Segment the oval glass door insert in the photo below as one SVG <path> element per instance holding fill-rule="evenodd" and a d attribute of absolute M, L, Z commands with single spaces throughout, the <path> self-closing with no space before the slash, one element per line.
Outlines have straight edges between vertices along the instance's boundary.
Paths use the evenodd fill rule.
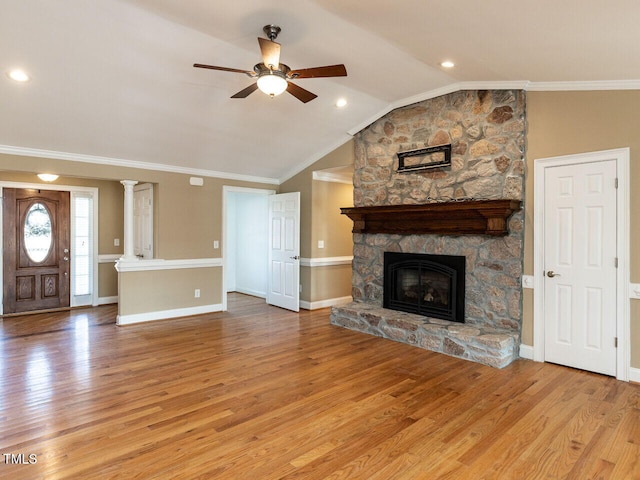
<path fill-rule="evenodd" d="M 44 205 L 40 203 L 35 203 L 30 208 L 25 218 L 24 229 L 24 243 L 27 254 L 32 261 L 38 263 L 42 262 L 48 255 L 51 249 L 53 241 L 50 214 Z"/>

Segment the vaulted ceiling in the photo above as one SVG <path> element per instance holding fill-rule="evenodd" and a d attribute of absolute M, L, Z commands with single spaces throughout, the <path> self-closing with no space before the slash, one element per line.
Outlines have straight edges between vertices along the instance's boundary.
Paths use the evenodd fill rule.
<path fill-rule="evenodd" d="M 277 184 L 347 141 L 351 135 L 393 108 L 461 88 L 590 89 L 599 88 L 640 88 L 640 3 L 636 0 L 600 1 L 514 0 L 413 0 L 352 2 L 341 0 L 235 0 L 231 2 L 205 0 L 3 0 L 0 12 L 0 69 L 0 152 L 37 155 L 268 181 Z M 294 82 L 319 96 L 306 105 L 287 93 L 272 99 L 258 91 L 244 99 L 229 98 L 253 82 L 246 75 L 192 68 L 195 62 L 251 70 L 261 59 L 257 39 L 266 24 L 278 24 L 283 30 L 276 40 L 282 45 L 281 61 L 295 69 L 343 63 L 347 66 L 348 77 L 300 79 Z M 16 83 L 3 74 L 14 68 L 24 69 L 31 77 L 27 83 Z M 456 63 L 450 70 L 439 65 L 446 59 Z M 339 98 L 347 99 L 347 106 L 338 109 L 335 104 Z"/>

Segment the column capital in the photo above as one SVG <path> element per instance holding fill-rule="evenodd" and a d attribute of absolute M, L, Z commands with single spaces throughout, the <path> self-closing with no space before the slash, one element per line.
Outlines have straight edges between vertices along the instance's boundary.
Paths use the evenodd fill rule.
<path fill-rule="evenodd" d="M 123 180 L 119 182 L 126 187 L 129 186 L 134 186 L 139 183 L 138 181 L 130 180 Z"/>

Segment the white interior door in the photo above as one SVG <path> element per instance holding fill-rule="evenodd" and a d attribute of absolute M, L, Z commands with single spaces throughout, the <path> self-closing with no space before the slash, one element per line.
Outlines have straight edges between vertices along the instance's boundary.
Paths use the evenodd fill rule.
<path fill-rule="evenodd" d="M 134 254 L 140 258 L 149 259 L 153 258 L 153 185 L 147 183 L 134 186 L 134 209 L 133 213 L 134 221 Z"/>
<path fill-rule="evenodd" d="M 559 166 L 545 169 L 544 230 L 544 256 L 545 272 L 544 283 L 545 361 L 610 375 L 616 375 L 616 284 L 617 280 L 616 267 L 616 220 L 617 216 L 616 185 L 616 160 Z"/>
<path fill-rule="evenodd" d="M 267 303 L 294 311 L 299 311 L 300 227 L 300 192 L 295 192 L 269 196 L 269 264 Z"/>

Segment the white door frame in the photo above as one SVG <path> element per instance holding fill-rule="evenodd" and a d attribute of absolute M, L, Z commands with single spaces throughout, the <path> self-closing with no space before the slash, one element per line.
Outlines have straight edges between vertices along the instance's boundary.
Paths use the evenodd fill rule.
<path fill-rule="evenodd" d="M 222 247 L 221 251 L 223 271 L 222 272 L 222 311 L 227 311 L 226 271 L 227 266 L 226 257 L 227 227 L 227 212 L 228 194 L 232 192 L 240 193 L 255 194 L 272 195 L 276 193 L 276 190 L 266 189 L 260 189 L 244 187 L 228 186 L 223 186 L 222 197 Z"/>
<path fill-rule="evenodd" d="M 33 189 L 57 191 L 66 191 L 70 192 L 70 214 L 71 236 L 72 248 L 75 248 L 75 222 L 73 200 L 73 192 L 80 192 L 90 193 L 92 196 L 93 214 L 92 229 L 93 242 L 92 249 L 92 292 L 91 305 L 96 307 L 99 303 L 98 236 L 99 202 L 99 188 L 91 187 L 62 185 L 18 182 L 4 181 L 0 181 L 0 198 L 2 198 L 2 188 Z M 70 307 L 78 306 L 78 302 L 75 299 L 73 292 L 75 269 L 74 261 L 72 255 L 71 268 L 71 272 L 72 276 L 70 284 Z M 0 238 L 3 238 L 3 209 L 0 205 Z M 3 249 L 0 245 L 0 280 L 4 281 L 2 277 L 4 271 L 1 267 L 3 261 Z M 3 314 L 3 291 L 0 289 L 0 314 Z"/>
<path fill-rule="evenodd" d="M 544 241 L 545 235 L 544 226 L 545 168 L 612 160 L 616 161 L 618 183 L 617 194 L 617 255 L 618 259 L 616 299 L 616 326 L 618 341 L 616 364 L 616 379 L 629 381 L 630 369 L 630 308 L 629 285 L 630 274 L 629 241 L 630 228 L 629 171 L 630 152 L 629 147 L 609 150 L 539 159 L 534 160 L 534 318 L 533 331 L 534 337 L 533 360 L 543 362 L 545 357 L 544 344 L 545 333 L 544 310 L 545 303 L 544 292 L 544 276 L 545 262 Z"/>

